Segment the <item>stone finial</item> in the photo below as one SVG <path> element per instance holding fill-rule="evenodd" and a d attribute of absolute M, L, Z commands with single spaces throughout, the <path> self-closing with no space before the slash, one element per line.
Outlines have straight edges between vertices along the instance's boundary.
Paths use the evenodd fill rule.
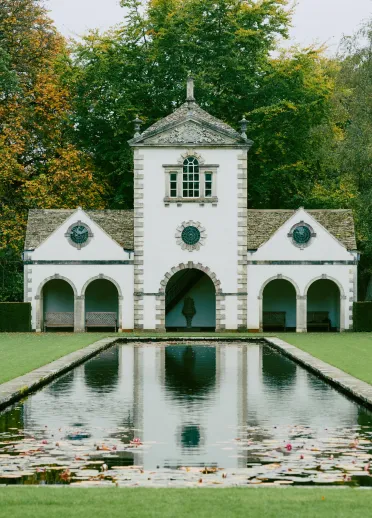
<path fill-rule="evenodd" d="M 241 126 L 241 137 L 246 140 L 248 138 L 246 133 L 248 124 L 248 120 L 247 120 L 244 115 L 242 119 L 239 123 Z"/>
<path fill-rule="evenodd" d="M 140 116 L 136 115 L 136 119 L 133 122 L 135 126 L 135 132 L 134 136 L 135 138 L 140 136 L 141 124 L 142 126 L 143 122 L 139 117 Z"/>
<path fill-rule="evenodd" d="M 190 71 L 187 80 L 187 99 L 185 99 L 189 102 L 193 102 L 195 101 L 194 92 L 194 79 L 191 74 L 191 72 Z"/>

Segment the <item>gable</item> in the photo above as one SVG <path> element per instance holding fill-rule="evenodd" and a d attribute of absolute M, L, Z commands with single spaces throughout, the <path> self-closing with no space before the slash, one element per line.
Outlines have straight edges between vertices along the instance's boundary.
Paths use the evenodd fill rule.
<path fill-rule="evenodd" d="M 195 144 L 212 144 L 227 145 L 236 143 L 236 139 L 230 137 L 207 127 L 196 121 L 192 120 L 187 120 L 172 128 L 152 136 L 142 141 L 143 144 L 172 145 Z"/>
<path fill-rule="evenodd" d="M 248 241 L 247 245 L 249 250 L 255 250 L 259 248 L 272 237 L 277 230 L 298 211 L 292 210 L 248 210 Z M 309 210 L 305 212 L 310 215 L 318 222 L 344 246 L 348 250 L 357 250 L 354 219 L 352 211 L 348 209 L 340 210 Z"/>
<path fill-rule="evenodd" d="M 158 121 L 147 129 L 141 134 L 137 133 L 135 137 L 129 141 L 130 146 L 156 145 L 165 146 L 194 144 L 205 145 L 238 145 L 246 147 L 250 147 L 253 143 L 243 135 L 234 130 L 231 126 L 214 117 L 201 108 L 196 102 L 186 102 L 168 116 Z"/>
<path fill-rule="evenodd" d="M 355 244 L 355 238 L 350 240 L 349 227 L 345 226 L 345 221 L 349 221 L 350 211 L 321 211 L 321 218 L 317 212 L 301 209 L 297 211 L 258 211 L 262 214 L 250 214 L 255 211 L 249 211 L 248 218 L 249 222 L 248 229 L 253 231 L 253 236 L 248 238 L 248 249 L 253 250 L 251 239 L 265 240 L 257 249 L 254 255 L 254 260 L 291 260 L 295 261 L 308 260 L 350 260 L 350 254 L 347 247 Z M 307 247 L 295 246 L 290 233 L 294 226 L 301 223 L 308 225 L 316 235 Z M 252 220 L 258 223 L 256 233 L 252 227 Z M 343 242 L 330 231 L 336 231 L 340 237 L 347 241 Z M 328 226 L 322 224 L 319 219 L 323 220 Z M 274 228 L 280 222 L 279 228 Z M 348 230 L 343 234 L 342 229 Z M 276 212 L 280 213 L 278 218 Z"/>
<path fill-rule="evenodd" d="M 30 211 L 25 244 L 25 250 L 33 250 L 33 260 L 110 260 L 123 259 L 124 249 L 133 250 L 133 211 L 127 211 L 84 211 L 79 209 L 74 211 L 42 210 Z M 93 235 L 86 246 L 80 249 L 73 246 L 67 236 L 70 227 L 79 222 L 84 223 L 90 230 Z M 113 234 L 119 239 L 121 243 L 114 239 Z"/>

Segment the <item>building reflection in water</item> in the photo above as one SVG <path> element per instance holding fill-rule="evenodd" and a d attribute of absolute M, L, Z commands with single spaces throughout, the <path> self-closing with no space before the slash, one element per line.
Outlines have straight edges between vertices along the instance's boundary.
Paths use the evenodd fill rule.
<path fill-rule="evenodd" d="M 235 344 L 210 346 L 122 345 L 110 349 L 59 379 L 0 416 L 0 431 L 19 427 L 28 430 L 65 430 L 66 440 L 79 430 L 92 441 L 106 442 L 118 437 L 125 445 L 138 436 L 147 447 L 123 453 L 114 463 L 143 465 L 147 469 L 193 465 L 202 465 L 226 467 L 242 467 L 252 460 L 246 449 L 237 447 L 236 438 L 246 436 L 248 426 L 250 437 L 257 441 L 286 438 L 280 434 L 288 434 L 288 427 L 296 425 L 308 426 L 314 438 L 324 433 L 325 428 L 348 427 L 360 425 L 372 426 L 371 414 L 289 360 L 269 348 L 255 343 L 247 345 Z"/>

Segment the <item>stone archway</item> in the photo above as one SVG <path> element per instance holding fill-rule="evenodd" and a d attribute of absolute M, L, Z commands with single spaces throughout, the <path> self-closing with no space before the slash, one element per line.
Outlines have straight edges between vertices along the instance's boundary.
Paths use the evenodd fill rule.
<path fill-rule="evenodd" d="M 344 292 L 342 285 L 335 279 L 326 275 L 322 275 L 310 281 L 306 287 L 305 291 L 305 295 L 307 303 L 307 325 L 308 331 L 315 330 L 319 331 L 326 330 L 328 331 L 333 330 L 344 331 L 343 321 L 344 315 L 344 302 L 346 298 Z"/>
<path fill-rule="evenodd" d="M 81 309 L 80 307 L 81 314 L 84 320 L 84 327 L 85 325 L 85 316 L 87 311 L 102 311 L 102 309 L 106 310 L 109 312 L 117 312 L 117 321 L 118 331 L 122 330 L 122 321 L 123 299 L 121 288 L 117 281 L 110 277 L 100 273 L 99 275 L 91 278 L 86 281 L 81 291 L 81 295 L 79 298 Z M 98 305 L 94 304 L 92 300 L 86 300 L 87 296 L 87 293 L 92 285 L 96 285 L 104 291 L 105 285 L 104 283 L 108 283 L 109 291 L 112 291 L 110 287 L 111 285 L 116 292 L 115 296 L 117 304 L 111 303 L 102 296 L 100 298 L 102 299 Z M 111 293 L 111 298 L 113 298 L 115 294 Z M 101 286 L 97 285 L 101 282 Z M 114 306 L 110 309 L 110 305 Z"/>
<path fill-rule="evenodd" d="M 77 290 L 73 282 L 69 279 L 65 277 L 58 274 L 56 274 L 43 280 L 40 284 L 37 290 L 35 298 L 36 302 L 36 332 L 42 332 L 44 329 L 44 289 L 50 282 L 55 281 L 61 281 L 61 283 L 64 283 L 70 287 L 72 293 L 71 301 L 68 313 L 74 312 L 73 322 L 71 322 L 71 326 L 76 330 L 76 310 L 77 294 Z M 53 308 L 52 305 L 50 309 L 58 309 L 57 307 Z M 58 313 L 58 310 L 53 312 Z M 61 311 L 62 314 L 66 311 Z"/>
<path fill-rule="evenodd" d="M 301 296 L 299 287 L 293 279 L 283 275 L 279 274 L 269 278 L 262 284 L 258 298 L 259 300 L 259 305 L 260 331 L 263 332 L 264 322 L 264 313 L 265 309 L 264 304 L 264 292 L 266 288 L 274 287 L 273 283 L 278 282 L 282 282 L 284 288 L 287 293 L 287 302 L 281 301 L 284 305 L 280 307 L 280 300 L 276 304 L 271 293 L 272 303 L 272 307 L 266 307 L 266 311 L 275 313 L 280 312 L 291 313 L 291 315 L 286 314 L 287 324 L 288 327 L 294 327 L 298 333 L 306 331 L 306 302 L 305 298 Z M 293 293 L 289 292 L 293 289 Z"/>
<path fill-rule="evenodd" d="M 166 316 L 166 289 L 169 281 L 174 275 L 183 270 L 190 269 L 199 270 L 208 276 L 214 285 L 216 302 L 216 331 L 225 329 L 225 307 L 224 302 L 225 298 L 221 288 L 221 283 L 213 272 L 209 268 L 204 266 L 200 263 L 195 263 L 191 261 L 187 263 L 182 263 L 177 266 L 172 268 L 169 272 L 166 273 L 163 279 L 160 283 L 160 287 L 157 297 L 156 295 L 157 305 L 157 329 L 165 330 Z"/>

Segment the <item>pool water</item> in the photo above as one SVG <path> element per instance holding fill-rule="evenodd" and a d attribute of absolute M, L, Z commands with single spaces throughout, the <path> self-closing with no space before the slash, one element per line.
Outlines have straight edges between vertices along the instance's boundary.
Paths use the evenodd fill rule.
<path fill-rule="evenodd" d="M 0 484 L 144 485 L 157 486 L 229 485 L 328 484 L 372 486 L 372 413 L 262 342 L 221 344 L 118 344 L 65 375 L 0 415 Z"/>

